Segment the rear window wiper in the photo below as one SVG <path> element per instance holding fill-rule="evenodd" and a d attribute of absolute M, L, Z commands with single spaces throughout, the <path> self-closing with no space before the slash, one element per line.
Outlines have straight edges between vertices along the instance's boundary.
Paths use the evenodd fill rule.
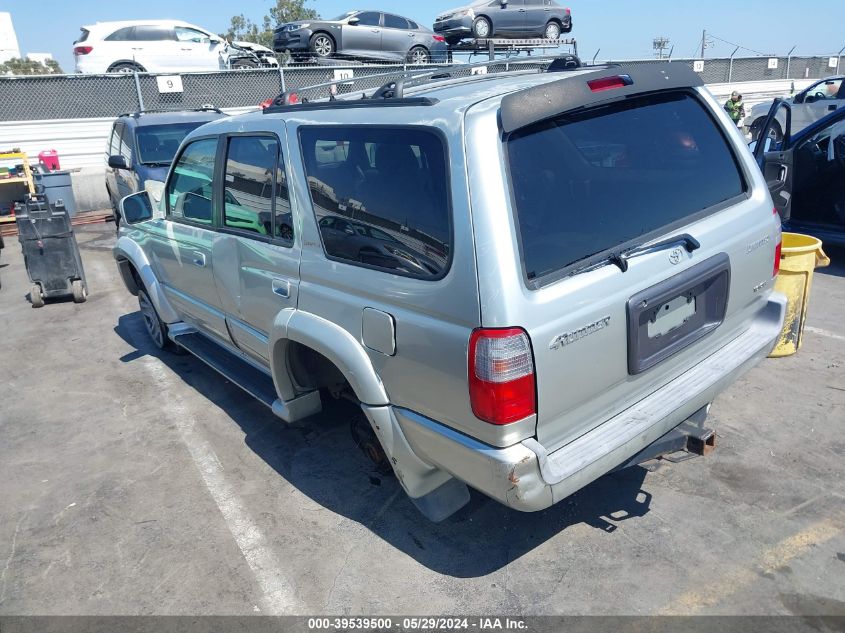
<path fill-rule="evenodd" d="M 654 252 L 676 246 L 683 246 L 690 253 L 700 248 L 700 242 L 690 235 L 685 233 L 648 245 L 643 245 L 632 247 L 618 251 L 611 252 L 599 261 L 584 267 L 575 270 L 570 275 L 574 275 L 597 269 L 609 263 L 616 265 L 623 273 L 627 271 L 629 266 L 628 261 L 631 258 L 643 254 Z"/>
<path fill-rule="evenodd" d="M 700 248 L 700 242 L 690 235 L 685 233 L 648 245 L 642 245 L 617 252 L 608 254 L 607 261 L 618 266 L 623 273 L 628 270 L 628 260 L 633 257 L 640 255 L 654 252 L 677 246 L 683 246 L 689 254 Z"/>

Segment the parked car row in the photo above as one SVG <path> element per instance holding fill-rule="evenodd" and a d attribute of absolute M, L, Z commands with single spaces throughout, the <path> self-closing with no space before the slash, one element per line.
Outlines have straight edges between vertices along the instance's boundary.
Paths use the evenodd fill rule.
<path fill-rule="evenodd" d="M 393 60 L 406 60 L 412 63 L 426 63 L 446 59 L 448 45 L 454 45 L 466 38 L 484 39 L 498 37 L 542 38 L 554 40 L 573 29 L 570 9 L 561 7 L 555 0 L 475 0 L 468 5 L 448 11 L 438 16 L 432 30 L 411 19 L 391 13 L 369 10 L 350 11 L 330 20 L 303 20 L 280 25 L 274 32 L 273 49 L 278 52 L 290 52 L 295 58 L 344 56 Z"/>

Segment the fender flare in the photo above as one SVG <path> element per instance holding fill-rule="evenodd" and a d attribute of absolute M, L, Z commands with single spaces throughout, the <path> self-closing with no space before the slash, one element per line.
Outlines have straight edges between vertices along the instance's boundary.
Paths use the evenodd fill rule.
<path fill-rule="evenodd" d="M 287 371 L 286 358 L 286 346 L 289 341 L 297 342 L 316 351 L 333 362 L 344 376 L 363 405 L 382 406 L 390 404 L 386 390 L 361 343 L 346 330 L 334 323 L 308 312 L 294 310 L 276 319 L 270 338 L 270 346 L 274 377 L 278 391 L 283 398 L 295 392 Z"/>
<path fill-rule="evenodd" d="M 130 293 L 137 295 L 138 289 L 128 269 L 127 262 L 132 264 L 140 277 L 158 314 L 162 321 L 169 324 L 181 321 L 180 317 L 172 307 L 166 297 L 160 283 L 156 278 L 148 259 L 142 248 L 133 240 L 125 236 L 120 236 L 112 251 L 122 278 Z"/>

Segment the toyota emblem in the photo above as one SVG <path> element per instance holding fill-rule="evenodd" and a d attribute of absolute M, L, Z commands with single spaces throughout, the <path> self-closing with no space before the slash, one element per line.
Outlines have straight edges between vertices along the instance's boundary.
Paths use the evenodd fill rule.
<path fill-rule="evenodd" d="M 676 265 L 680 263 L 683 257 L 683 250 L 677 246 L 676 248 L 672 249 L 669 255 L 669 259 L 672 264 Z"/>

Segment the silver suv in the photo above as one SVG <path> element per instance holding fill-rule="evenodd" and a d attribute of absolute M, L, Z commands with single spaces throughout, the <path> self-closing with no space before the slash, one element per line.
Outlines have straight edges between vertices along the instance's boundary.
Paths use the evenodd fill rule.
<path fill-rule="evenodd" d="M 126 224 L 114 250 L 121 276 L 138 301 L 147 329 L 158 347 L 181 346 L 205 361 L 290 423 L 320 412 L 322 397 L 348 397 L 361 405 L 377 442 L 405 490 L 425 516 L 441 521 L 469 501 L 468 485 L 519 511 L 535 511 L 551 506 L 614 468 L 656 456 L 676 440 L 710 442 L 702 421 L 716 395 L 770 352 L 781 328 L 786 300 L 771 289 L 779 264 L 780 224 L 764 180 L 738 131 L 693 72 L 680 64 L 656 67 L 583 69 L 569 72 L 516 71 L 429 82 L 413 87 L 399 80 L 363 98 L 297 103 L 296 95 L 284 94 L 263 112 L 214 121 L 192 132 L 183 143 L 168 176 L 161 209 L 154 210 L 145 191 L 121 201 Z"/>

